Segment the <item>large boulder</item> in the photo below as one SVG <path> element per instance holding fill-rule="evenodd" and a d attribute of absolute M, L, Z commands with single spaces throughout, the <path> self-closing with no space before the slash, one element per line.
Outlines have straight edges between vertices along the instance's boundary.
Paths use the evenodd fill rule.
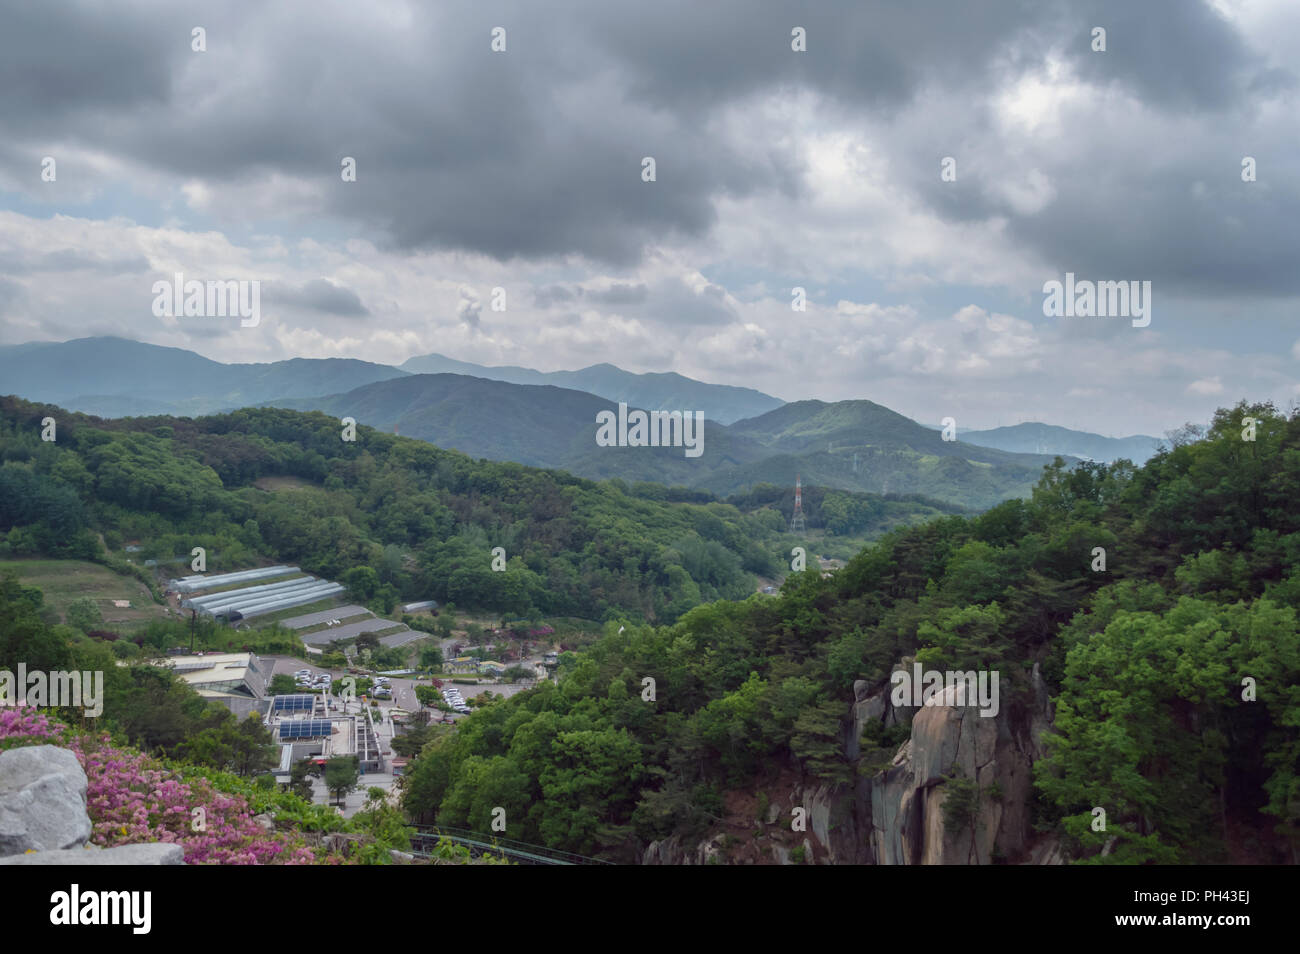
<path fill-rule="evenodd" d="M 85 845 L 91 834 L 91 822 L 86 811 L 87 778 L 75 755 L 69 750 L 50 745 L 14 748 L 0 753 L 0 856 L 20 855 L 27 852 L 69 849 Z"/>

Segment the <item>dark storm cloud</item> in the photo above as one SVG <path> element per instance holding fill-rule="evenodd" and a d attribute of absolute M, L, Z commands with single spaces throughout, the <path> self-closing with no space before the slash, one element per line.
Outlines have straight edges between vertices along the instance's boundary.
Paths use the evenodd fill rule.
<path fill-rule="evenodd" d="M 189 27 L 180 33 L 169 31 L 163 19 L 151 14 L 147 9 L 69 0 L 54 0 L 48 3 L 5 2 L 0 19 L 0 115 L 6 128 L 66 130 L 70 117 L 96 110 L 134 110 L 151 104 L 168 109 L 174 72 L 181 57 L 189 53 Z"/>
<path fill-rule="evenodd" d="M 1261 66 L 1243 41 L 1219 14 L 1207 5 L 1179 0 L 1144 0 L 1139 4 L 1083 0 L 1068 7 L 1076 26 L 1065 50 L 1083 80 L 1100 85 L 1117 82 L 1129 88 L 1147 103 L 1180 110 L 1223 110 L 1241 106 L 1250 93 L 1266 93 L 1290 87 L 1296 79 L 1289 71 Z M 1091 35 L 1093 27 L 1106 28 L 1106 53 L 1093 53 Z"/>
<path fill-rule="evenodd" d="M 872 144 L 893 159 L 912 195 L 950 219 L 1008 218 L 1007 234 L 1062 267 L 1110 270 L 1142 250 L 1147 274 L 1267 293 L 1296 286 L 1280 273 L 1284 248 L 1295 246 L 1300 213 L 1294 186 L 1274 186 L 1268 202 L 1215 188 L 1192 203 L 1187 190 L 1209 171 L 1169 156 L 1180 144 L 1158 141 L 1139 153 L 1073 130 L 1038 160 L 1055 193 L 1040 210 L 1017 211 L 994 189 L 936 189 L 936 160 L 957 142 L 983 152 L 988 177 L 1010 146 L 990 132 L 989 95 L 1038 70 L 1051 50 L 1096 88 L 1116 89 L 1170 116 L 1205 116 L 1229 165 L 1248 150 L 1231 132 L 1261 101 L 1295 83 L 1292 73 L 1262 61 L 1209 5 L 1182 0 L 1053 2 L 982 0 L 926 4 L 663 0 L 654 4 L 561 2 L 320 8 L 310 3 L 201 5 L 125 3 L 106 11 L 91 3 L 11 4 L 0 37 L 0 137 L 39 155 L 52 138 L 209 186 L 220 213 L 248 222 L 297 212 L 268 205 L 222 206 L 222 186 L 254 187 L 276 174 L 311 184 L 327 214 L 395 249 L 465 249 L 502 260 L 580 255 L 617 265 L 636 263 L 648 246 L 706 235 L 716 221 L 718 199 L 803 193 L 801 144 L 757 114 L 746 129 L 744 111 L 764 93 L 805 91 L 850 123 L 904 120 L 922 91 L 940 91 L 937 120 L 923 140 L 900 138 Z M 1276 184 L 1298 171 L 1290 154 L 1277 154 L 1270 171 Z M 1107 53 L 1091 53 L 1088 34 L 1095 24 L 1108 28 Z M 190 51 L 190 28 L 208 31 L 208 53 Z M 357 161 L 357 182 L 344 183 L 338 173 L 345 155 Z M 808 53 L 790 51 L 791 28 L 806 28 Z M 490 30 L 507 28 L 507 52 L 490 52 Z M 643 156 L 656 158 L 657 182 L 641 181 Z M 588 290 L 588 302 L 632 308 L 636 300 L 600 300 Z M 573 303 L 544 289 L 537 303 Z M 1231 218 L 1240 219 L 1240 236 L 1224 231 Z M 722 313 L 703 302 L 700 321 Z"/>
<path fill-rule="evenodd" d="M 1226 156 L 1216 174 L 1188 160 L 1163 174 L 1106 189 L 1066 191 L 1036 215 L 1019 218 L 1010 227 L 1025 243 L 1049 250 L 1059 271 L 1073 270 L 1078 278 L 1104 279 L 1113 278 L 1152 280 L 1157 299 L 1175 289 L 1182 296 L 1227 293 L 1234 297 L 1290 295 L 1300 292 L 1300 268 L 1295 267 L 1300 240 L 1300 197 L 1261 190 L 1258 184 L 1242 183 L 1235 158 Z M 1196 195 L 1195 186 L 1212 175 L 1217 176 L 1202 196 Z"/>
<path fill-rule="evenodd" d="M 355 291 L 323 279 L 315 279 L 298 286 L 287 286 L 276 283 L 267 283 L 262 294 L 267 303 L 283 305 L 344 317 L 363 317 L 371 314 Z"/>

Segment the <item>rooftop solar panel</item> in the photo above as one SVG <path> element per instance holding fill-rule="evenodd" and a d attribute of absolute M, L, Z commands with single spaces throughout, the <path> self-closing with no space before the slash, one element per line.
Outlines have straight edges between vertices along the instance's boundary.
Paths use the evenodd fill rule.
<path fill-rule="evenodd" d="M 272 711 L 279 712 L 312 712 L 315 704 L 315 696 L 304 694 L 294 694 L 292 695 L 280 695 L 273 698 Z"/>
<path fill-rule="evenodd" d="M 280 739 L 299 739 L 323 737 L 331 735 L 331 724 L 329 720 L 313 719 L 302 719 L 300 720 L 289 720 L 280 722 L 278 726 Z"/>

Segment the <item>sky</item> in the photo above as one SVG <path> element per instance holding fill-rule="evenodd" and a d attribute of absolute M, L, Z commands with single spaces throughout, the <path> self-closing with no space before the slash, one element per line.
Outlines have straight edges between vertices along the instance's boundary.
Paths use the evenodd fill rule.
<path fill-rule="evenodd" d="M 1112 435 L 1161 434 L 1241 400 L 1300 401 L 1300 5 L 1288 0 L 1038 0 L 601 2 L 461 0 L 438 2 L 86 2 L 2 0 L 0 40 L 0 345 L 112 334 L 235 362 L 345 356 L 393 365 L 431 351 L 466 361 L 560 370 L 602 363 L 756 388 L 785 400 L 868 398 L 935 427 L 949 415 L 964 429 L 1038 420 Z M 153 284 L 180 272 L 186 279 L 261 282 L 261 322 L 155 315 Z M 1151 320 L 1044 315 L 1044 284 L 1076 280 L 1151 282 Z M 806 290 L 806 310 L 792 309 L 795 287 Z"/>

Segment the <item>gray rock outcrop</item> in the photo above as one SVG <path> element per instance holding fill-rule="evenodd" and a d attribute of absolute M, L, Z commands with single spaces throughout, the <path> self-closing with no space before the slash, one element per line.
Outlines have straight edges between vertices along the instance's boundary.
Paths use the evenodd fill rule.
<path fill-rule="evenodd" d="M 85 845 L 91 834 L 91 823 L 86 811 L 87 778 L 76 757 L 71 751 L 50 744 L 10 749 L 0 753 L 0 856 L 16 855 L 31 851 L 61 850 Z"/>
<path fill-rule="evenodd" d="M 1051 720 L 1046 690 L 1036 665 L 1032 675 L 1033 703 L 1027 722 L 1020 720 L 1020 732 L 1007 709 L 993 717 L 982 717 L 977 706 L 956 706 L 952 688 L 945 690 L 945 704 L 916 709 L 910 739 L 901 746 L 889 767 L 871 780 L 872 838 L 877 864 L 990 864 L 997 858 L 1022 857 L 1029 849 L 1033 833 L 1029 812 L 1034 761 L 1042 755 L 1041 738 Z M 958 830 L 950 830 L 943 813 L 954 777 L 974 781 L 978 798 L 972 818 Z"/>

